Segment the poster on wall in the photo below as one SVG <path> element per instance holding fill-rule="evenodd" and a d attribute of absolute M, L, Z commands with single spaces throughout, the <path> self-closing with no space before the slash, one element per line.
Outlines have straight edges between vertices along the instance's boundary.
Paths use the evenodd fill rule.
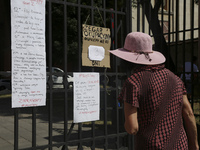
<path fill-rule="evenodd" d="M 95 73 L 94 72 L 90 73 L 73 73 L 74 81 L 74 90 L 74 109 L 73 107 L 74 113 L 73 117 L 74 123 L 76 123 L 99 120 L 99 118 L 100 112 L 99 114 L 100 108 L 100 96 L 99 77 L 99 73 Z"/>
<path fill-rule="evenodd" d="M 45 0 L 39 0 L 35 1 L 31 0 L 11 0 L 11 33 L 12 65 L 12 108 L 21 107 L 25 107 L 42 106 L 46 105 L 46 64 L 45 41 Z"/>
<path fill-rule="evenodd" d="M 108 50 L 110 50 L 111 42 L 110 33 L 110 29 L 108 28 L 106 28 L 94 26 L 83 24 L 82 27 L 83 37 L 82 56 L 82 64 L 83 66 L 102 67 L 110 68 L 110 55 Z"/>

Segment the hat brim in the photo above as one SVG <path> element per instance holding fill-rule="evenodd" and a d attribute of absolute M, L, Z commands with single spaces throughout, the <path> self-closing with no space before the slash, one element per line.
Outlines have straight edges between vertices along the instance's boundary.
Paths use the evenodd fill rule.
<path fill-rule="evenodd" d="M 140 54 L 128 51 L 123 48 L 121 48 L 114 50 L 110 50 L 109 52 L 118 57 L 127 61 L 138 64 L 151 65 L 155 65 L 164 63 L 166 60 L 165 56 L 161 53 L 157 51 L 152 51 L 152 53 L 149 53 L 148 52 L 150 60 L 149 58 L 148 60 L 144 54 Z"/>

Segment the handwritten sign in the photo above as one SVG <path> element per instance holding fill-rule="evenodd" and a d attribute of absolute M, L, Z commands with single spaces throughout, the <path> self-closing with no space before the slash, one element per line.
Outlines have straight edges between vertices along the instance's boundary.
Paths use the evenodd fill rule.
<path fill-rule="evenodd" d="M 45 0 L 11 0 L 11 32 L 12 62 L 12 108 L 19 107 L 24 107 L 41 106 L 45 105 L 46 101 L 46 64 L 45 41 Z"/>
<path fill-rule="evenodd" d="M 91 121 L 99 120 L 99 106 L 100 108 L 99 101 L 100 97 L 99 95 L 100 91 L 99 86 L 99 73 L 75 73 L 73 74 L 74 78 L 74 123 L 84 122 Z"/>
<path fill-rule="evenodd" d="M 12 39 L 12 49 L 24 50 L 31 49 L 39 49 L 44 50 L 45 46 L 45 1 L 41 0 L 11 0 L 11 11 Z"/>
<path fill-rule="evenodd" d="M 110 29 L 108 28 L 106 28 L 94 26 L 83 24 L 82 26 L 83 38 L 82 57 L 82 65 L 84 66 L 103 67 L 110 67 L 110 55 L 108 50 L 110 50 L 111 42 L 110 33 Z M 101 56 L 99 59 L 100 53 L 102 56 L 102 52 L 103 53 L 103 57 Z M 105 51 L 105 55 L 104 53 Z M 98 58 L 97 56 L 98 54 Z M 93 51 L 95 52 L 92 52 Z"/>

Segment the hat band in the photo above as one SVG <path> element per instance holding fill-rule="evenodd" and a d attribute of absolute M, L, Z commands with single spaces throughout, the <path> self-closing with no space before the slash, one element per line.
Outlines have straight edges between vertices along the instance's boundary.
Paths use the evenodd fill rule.
<path fill-rule="evenodd" d="M 144 51 L 139 52 L 134 50 L 129 50 L 125 48 L 123 48 L 124 50 L 134 53 L 140 53 L 144 54 L 145 53 L 153 53 L 153 51 L 149 52 L 142 52 Z"/>
<path fill-rule="evenodd" d="M 152 60 L 149 55 L 149 53 L 141 52 L 138 53 L 137 51 L 137 55 L 138 55 L 136 59 L 137 60 L 139 56 L 142 56 L 140 55 L 144 54 L 146 59 L 148 59 L 151 63 Z"/>
<path fill-rule="evenodd" d="M 137 52 L 133 50 L 131 51 L 127 49 L 124 48 L 124 50 L 126 50 L 130 52 L 135 53 L 139 56 L 136 57 L 136 61 L 137 60 L 141 54 L 144 54 L 146 59 L 148 59 L 151 63 L 152 60 L 149 55 L 149 53 L 153 53 L 153 51 L 149 52 Z"/>

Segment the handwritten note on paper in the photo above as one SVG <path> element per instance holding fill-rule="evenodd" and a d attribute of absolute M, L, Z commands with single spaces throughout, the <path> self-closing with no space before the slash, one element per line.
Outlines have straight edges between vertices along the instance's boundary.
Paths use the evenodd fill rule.
<path fill-rule="evenodd" d="M 12 39 L 12 49 L 24 50 L 31 49 L 39 49 L 44 50 L 45 46 L 45 1 L 43 0 L 11 0 L 11 11 Z"/>
<path fill-rule="evenodd" d="M 99 106 L 100 101 L 100 97 L 99 92 L 100 94 L 99 83 L 99 73 L 75 73 L 73 74 L 74 76 L 74 123 L 84 122 L 91 121 L 99 120 L 99 110 L 100 104 Z"/>
<path fill-rule="evenodd" d="M 45 55 L 44 53 L 40 51 L 30 50 L 27 52 L 19 50 L 13 50 L 12 53 L 13 54 L 12 61 L 12 107 L 25 107 L 38 106 L 42 106 L 46 104 L 45 100 L 46 98 L 46 72 Z"/>
<path fill-rule="evenodd" d="M 12 108 L 19 107 L 45 106 L 46 102 L 46 63 L 45 42 L 45 0 L 21 0 L 23 1 L 15 0 L 11 0 L 11 26 L 12 62 Z"/>

